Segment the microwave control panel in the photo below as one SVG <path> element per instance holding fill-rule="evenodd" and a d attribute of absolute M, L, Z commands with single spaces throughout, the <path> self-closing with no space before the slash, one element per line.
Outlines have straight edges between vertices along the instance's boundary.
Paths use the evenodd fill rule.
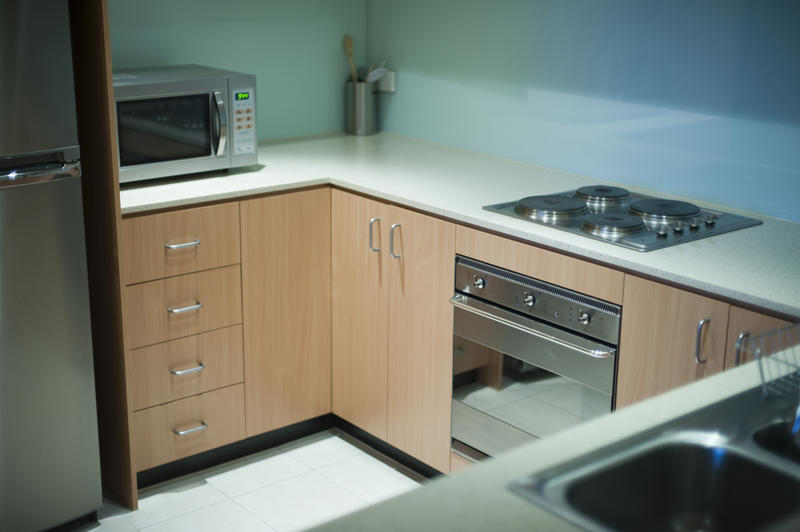
<path fill-rule="evenodd" d="M 232 90 L 233 98 L 232 104 L 233 124 L 233 155 L 249 154 L 256 153 L 257 144 L 256 127 L 255 92 L 254 88 L 242 88 Z"/>

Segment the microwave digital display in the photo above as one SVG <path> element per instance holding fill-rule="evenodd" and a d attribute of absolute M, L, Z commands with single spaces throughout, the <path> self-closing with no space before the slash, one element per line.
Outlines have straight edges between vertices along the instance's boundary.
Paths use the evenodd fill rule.
<path fill-rule="evenodd" d="M 249 100 L 250 98 L 250 93 L 248 92 L 237 92 L 236 91 L 235 96 L 236 101 Z"/>

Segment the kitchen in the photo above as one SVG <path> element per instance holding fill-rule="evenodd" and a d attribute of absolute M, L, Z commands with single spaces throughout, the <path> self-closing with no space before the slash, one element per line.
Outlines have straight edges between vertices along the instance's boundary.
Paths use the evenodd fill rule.
<path fill-rule="evenodd" d="M 682 49 L 670 56 L 668 35 L 654 41 L 650 56 L 633 46 L 652 14 L 631 6 L 602 14 L 587 4 L 570 10 L 549 4 L 491 6 L 475 2 L 468 11 L 445 2 L 432 7 L 417 2 L 397 7 L 387 2 L 317 3 L 292 6 L 276 3 L 238 2 L 243 14 L 230 10 L 223 25 L 236 53 L 205 36 L 221 24 L 195 3 L 191 12 L 178 5 L 109 5 L 111 51 L 113 66 L 199 62 L 258 74 L 260 140 L 322 134 L 341 130 L 344 73 L 348 71 L 340 41 L 344 33 L 353 34 L 358 64 L 379 64 L 385 57 L 398 74 L 398 92 L 381 96 L 383 130 L 565 171 L 552 173 L 456 151 L 442 157 L 434 146 L 389 136 L 268 143 L 261 153 L 263 192 L 292 188 L 278 177 L 288 175 L 304 186 L 332 176 L 340 186 L 427 212 L 712 295 L 785 318 L 797 317 L 796 291 L 791 282 L 797 272 L 791 261 L 762 263 L 763 276 L 746 276 L 753 257 L 747 250 L 715 243 L 735 238 L 745 244 L 747 231 L 708 240 L 711 250 L 721 248 L 732 260 L 692 255 L 693 268 L 686 267 L 686 249 L 678 245 L 671 253 L 627 254 L 604 245 L 588 250 L 580 240 L 545 231 L 534 234 L 523 222 L 503 222 L 480 207 L 522 196 L 527 186 L 553 193 L 583 185 L 574 174 L 641 189 L 797 221 L 796 153 L 797 130 L 790 125 L 798 103 L 780 89 L 797 80 L 782 53 L 796 49 L 796 39 L 780 23 L 791 19 L 789 7 L 765 20 L 780 48 L 769 48 L 771 56 L 758 49 L 761 26 L 741 35 L 726 25 L 749 20 L 745 3 L 734 9 L 712 4 L 689 23 L 677 5 L 658 15 L 682 31 Z M 741 80 L 726 46 L 739 37 L 753 38 L 757 60 L 747 66 L 765 68 L 775 83 L 744 85 L 724 82 Z M 125 191 L 124 215 L 185 204 L 186 191 L 175 185 L 154 201 L 142 188 Z M 756 255 L 785 254 L 796 241 L 796 225 L 779 222 L 789 239 L 784 243 L 760 243 Z M 710 81 L 694 81 L 694 75 L 722 57 L 728 60 Z M 640 63 L 655 56 L 670 66 L 669 90 L 661 92 L 666 71 Z M 203 202 L 214 201 L 214 190 L 196 190 Z M 586 41 L 575 40 L 590 21 L 598 33 L 586 32 Z M 486 188 L 485 175 L 509 175 Z M 713 40 L 696 29 L 722 28 Z M 615 40 L 597 49 L 606 34 L 615 34 Z M 535 79 L 539 71 L 552 74 L 552 79 Z M 560 33 L 553 37 L 555 22 L 563 20 Z M 455 217 L 453 203 L 468 214 Z M 560 35 L 572 45 L 558 48 Z M 308 166 L 296 167 L 296 158 L 303 158 Z M 565 65 L 563 72 L 552 66 L 557 60 Z M 665 256 L 679 264 L 664 264 Z"/>

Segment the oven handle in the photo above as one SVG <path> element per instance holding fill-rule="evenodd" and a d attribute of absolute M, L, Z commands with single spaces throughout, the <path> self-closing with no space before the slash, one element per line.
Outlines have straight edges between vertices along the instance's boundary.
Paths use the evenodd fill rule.
<path fill-rule="evenodd" d="M 541 339 L 590 357 L 602 359 L 609 358 L 614 356 L 614 351 L 607 349 L 588 349 L 568 341 L 504 318 L 466 304 L 460 300 L 466 297 L 458 294 L 449 299 L 453 306 L 465 311 L 490 320 L 499 324 L 513 328 Z"/>

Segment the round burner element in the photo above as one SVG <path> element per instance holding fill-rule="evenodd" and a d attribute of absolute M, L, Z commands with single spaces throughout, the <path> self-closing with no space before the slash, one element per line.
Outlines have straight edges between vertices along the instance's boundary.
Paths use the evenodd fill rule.
<path fill-rule="evenodd" d="M 625 214 L 590 214 L 584 218 L 580 227 L 583 231 L 600 238 L 615 241 L 620 239 L 625 236 L 645 229 L 645 224 L 639 217 Z"/>
<path fill-rule="evenodd" d="M 629 191 L 623 188 L 619 187 L 601 185 L 587 186 L 578 188 L 574 195 L 587 201 L 602 203 L 609 202 L 618 202 L 630 195 Z"/>
<path fill-rule="evenodd" d="M 524 198 L 518 201 L 514 208 L 515 213 L 521 216 L 532 218 L 534 220 L 546 223 L 558 224 L 583 215 L 588 211 L 584 201 L 574 197 L 549 195 L 550 196 L 532 196 Z"/>
<path fill-rule="evenodd" d="M 645 199 L 634 202 L 630 207 L 630 213 L 634 215 L 639 216 L 648 224 L 661 224 L 695 217 L 700 214 L 700 209 L 696 205 L 686 202 L 653 198 L 655 199 Z"/>

